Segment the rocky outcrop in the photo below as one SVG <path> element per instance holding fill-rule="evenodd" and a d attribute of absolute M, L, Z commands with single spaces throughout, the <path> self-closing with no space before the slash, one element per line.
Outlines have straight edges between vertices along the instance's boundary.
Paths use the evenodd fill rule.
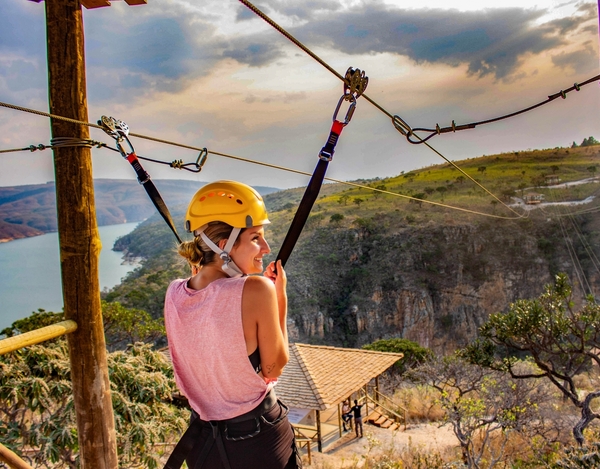
<path fill-rule="evenodd" d="M 382 338 L 399 337 L 406 338 L 439 352 L 451 351 L 475 338 L 479 328 L 491 313 L 505 311 L 516 299 L 537 297 L 558 271 L 566 272 L 572 279 L 576 277 L 568 254 L 559 248 L 565 241 L 557 237 L 561 230 L 553 223 L 531 220 L 509 223 L 504 221 L 457 225 L 430 224 L 424 227 L 404 226 L 392 231 L 381 228 L 385 222 L 372 223 L 368 229 L 352 227 L 335 229 L 327 226 L 317 229 L 298 247 L 300 251 L 288 265 L 291 329 L 299 341 L 357 346 Z M 595 285 L 600 284 L 590 268 L 586 278 Z M 580 299 L 584 296 L 575 281 L 576 296 Z"/>

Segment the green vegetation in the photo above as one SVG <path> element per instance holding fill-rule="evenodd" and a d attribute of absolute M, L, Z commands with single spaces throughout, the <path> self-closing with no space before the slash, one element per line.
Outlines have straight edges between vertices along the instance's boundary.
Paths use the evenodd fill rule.
<path fill-rule="evenodd" d="M 394 365 L 399 373 L 403 373 L 407 370 L 433 357 L 432 350 L 422 347 L 417 343 L 407 339 L 399 338 L 385 339 L 378 340 L 370 344 L 364 345 L 362 348 L 366 350 L 371 350 L 385 352 L 401 353 L 405 356 Z"/>
<path fill-rule="evenodd" d="M 481 338 L 465 349 L 463 355 L 472 361 L 497 370 L 507 371 L 515 379 L 543 378 L 552 383 L 581 413 L 580 419 L 573 428 L 573 434 L 579 445 L 584 442 L 584 430 L 600 415 L 595 412 L 595 400 L 600 399 L 600 383 L 597 389 L 587 393 L 581 391 L 577 377 L 595 365 L 600 367 L 600 306 L 593 297 L 588 297 L 586 304 L 577 310 L 572 300 L 572 288 L 565 274 L 558 274 L 553 285 L 547 285 L 543 294 L 538 298 L 530 300 L 520 300 L 510 305 L 509 312 L 493 314 L 480 329 Z M 519 370 L 516 365 L 523 354 L 531 358 L 538 368 L 535 372 Z"/>
<path fill-rule="evenodd" d="M 19 455 L 34 462 L 39 468 L 77 468 L 79 450 L 71 385 L 69 359 L 66 340 L 60 339 L 38 346 L 29 347 L 0 357 L 0 432 L 3 444 Z M 160 443 L 172 441 L 185 429 L 189 412 L 179 409 L 170 403 L 176 388 L 170 364 L 160 352 L 152 351 L 150 346 L 138 343 L 125 351 L 114 352 L 108 355 L 108 362 L 118 447 L 119 467 L 126 468 L 142 467 L 155 468 L 160 466 L 160 458 L 164 450 Z"/>

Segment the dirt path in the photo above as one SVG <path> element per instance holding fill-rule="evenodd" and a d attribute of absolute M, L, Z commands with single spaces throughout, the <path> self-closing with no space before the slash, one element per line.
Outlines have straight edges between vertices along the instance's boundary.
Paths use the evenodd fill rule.
<path fill-rule="evenodd" d="M 458 442 L 449 425 L 441 428 L 434 424 L 409 425 L 406 431 L 391 431 L 387 429 L 383 429 L 370 425 L 365 425 L 364 437 L 357 439 L 354 434 L 348 433 L 325 449 L 325 453 L 318 453 L 313 447 L 312 460 L 312 466 L 308 465 L 305 457 L 305 466 L 314 469 L 336 469 L 359 468 L 364 466 L 366 456 L 375 456 L 393 452 L 399 453 L 405 450 L 410 446 L 420 449 L 433 449 L 442 452 L 458 447 Z"/>

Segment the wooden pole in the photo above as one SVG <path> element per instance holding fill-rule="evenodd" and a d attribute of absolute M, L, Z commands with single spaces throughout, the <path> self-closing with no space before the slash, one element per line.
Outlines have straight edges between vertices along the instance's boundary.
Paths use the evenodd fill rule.
<path fill-rule="evenodd" d="M 54 159 L 61 269 L 65 317 L 75 321 L 79 327 L 68 338 L 80 453 L 80 468 L 85 469 L 116 469 L 118 465 L 114 419 L 111 398 L 101 309 L 98 268 L 101 245 L 96 220 L 91 158 L 91 149 L 83 147 L 54 148 Z M 50 113 L 84 122 L 88 122 L 85 68 L 83 22 L 80 0 L 46 0 L 47 41 Z M 53 118 L 51 125 L 53 138 L 64 137 L 89 138 L 89 127 Z"/>
<path fill-rule="evenodd" d="M 4 446 L 5 445 L 0 444 L 0 461 L 6 463 L 10 468 L 17 469 L 34 469 L 30 465 L 23 460 L 12 451 Z"/>
<path fill-rule="evenodd" d="M 337 407 L 338 425 L 339 435 L 340 439 L 343 435 L 342 426 L 341 405 L 339 402 L 337 405 Z"/>
<path fill-rule="evenodd" d="M 318 451 L 321 452 L 323 451 L 322 440 L 321 416 L 321 414 L 320 410 L 316 410 L 316 415 L 317 433 L 318 441 L 317 439 L 318 447 Z"/>
<path fill-rule="evenodd" d="M 49 326 L 43 327 L 38 329 L 1 340 L 0 341 L 0 355 L 1 355 L 32 345 L 38 344 L 63 335 L 74 332 L 77 328 L 77 324 L 71 320 L 66 320 Z"/>

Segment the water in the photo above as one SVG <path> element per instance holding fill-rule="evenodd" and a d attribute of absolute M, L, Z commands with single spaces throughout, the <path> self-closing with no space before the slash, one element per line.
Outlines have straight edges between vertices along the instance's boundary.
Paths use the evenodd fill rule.
<path fill-rule="evenodd" d="M 0 244 L 0 330 L 10 325 L 16 320 L 27 316 L 41 307 L 47 311 L 60 312 L 63 306 L 58 241 L 58 233 L 50 233 L 40 236 L 22 239 Z M 138 224 L 137 222 L 99 227 L 99 233 L 103 246 L 100 254 L 99 267 L 100 289 L 110 288 L 118 284 L 125 275 L 136 267 L 135 265 L 123 265 L 122 254 L 111 250 L 117 238 L 131 232 Z"/>

